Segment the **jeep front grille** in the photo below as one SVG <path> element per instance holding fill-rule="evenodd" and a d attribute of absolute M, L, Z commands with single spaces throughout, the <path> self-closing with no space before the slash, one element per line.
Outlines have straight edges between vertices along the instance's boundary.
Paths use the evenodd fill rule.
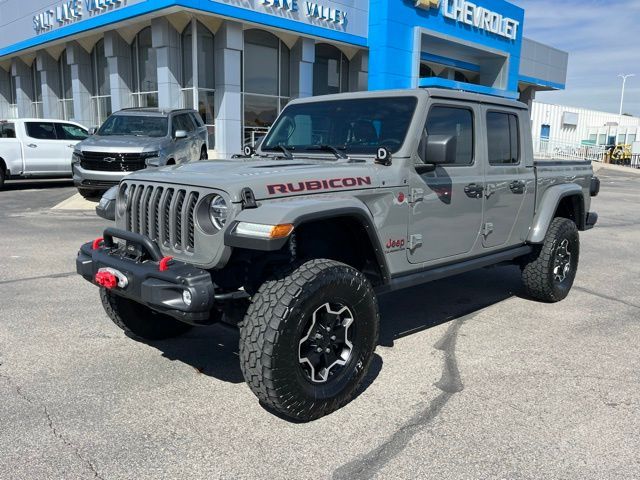
<path fill-rule="evenodd" d="M 160 245 L 177 253 L 193 252 L 195 245 L 194 221 L 195 209 L 199 196 L 198 192 L 175 187 L 127 183 L 123 188 L 127 189 L 124 193 L 127 200 L 125 214 L 125 219 L 126 228 L 130 231 L 148 236 Z"/>

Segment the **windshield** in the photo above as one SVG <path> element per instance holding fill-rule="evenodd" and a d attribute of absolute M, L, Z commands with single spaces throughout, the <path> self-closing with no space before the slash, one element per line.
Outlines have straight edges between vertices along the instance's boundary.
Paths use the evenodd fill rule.
<path fill-rule="evenodd" d="M 168 135 L 168 125 L 167 118 L 158 116 L 118 115 L 113 115 L 107 119 L 97 132 L 98 136 L 116 136 L 114 135 L 135 136 L 162 137 Z"/>
<path fill-rule="evenodd" d="M 329 146 L 354 154 L 375 154 L 378 147 L 384 146 L 394 153 L 398 151 L 404 142 L 418 99 L 412 96 L 355 99 L 295 104 L 286 107 L 261 145 L 262 151 L 278 151 L 283 147 L 295 153 L 301 151 L 316 152 Z"/>

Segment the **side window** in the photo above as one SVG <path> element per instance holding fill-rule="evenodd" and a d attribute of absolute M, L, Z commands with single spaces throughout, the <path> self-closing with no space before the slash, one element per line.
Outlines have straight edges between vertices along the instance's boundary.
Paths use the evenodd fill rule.
<path fill-rule="evenodd" d="M 183 118 L 184 124 L 186 128 L 185 129 L 190 133 L 195 131 L 197 125 L 190 114 L 186 113 L 180 116 L 184 117 Z"/>
<path fill-rule="evenodd" d="M 454 165 L 472 165 L 474 158 L 474 135 L 473 112 L 468 109 L 455 107 L 435 106 L 430 110 L 425 127 L 425 132 L 426 136 L 432 135 L 445 136 L 451 136 L 456 138 L 456 152 Z M 422 159 L 424 162 L 428 163 L 428 159 Z"/>
<path fill-rule="evenodd" d="M 520 163 L 520 141 L 519 128 L 517 116 L 513 114 L 498 112 L 487 112 L 487 129 L 488 157 L 490 165 L 511 165 Z"/>
<path fill-rule="evenodd" d="M 198 128 L 204 126 L 203 120 L 199 115 L 194 112 L 189 114 L 190 118 L 192 119 L 196 126 L 196 128 Z"/>
<path fill-rule="evenodd" d="M 5 124 L 0 124 L 0 138 L 16 138 L 15 125 L 12 123 L 3 123 Z"/>
<path fill-rule="evenodd" d="M 27 135 L 32 138 L 37 139 L 45 139 L 52 140 L 57 139 L 54 124 L 46 122 L 27 122 L 26 127 Z"/>
<path fill-rule="evenodd" d="M 88 132 L 84 129 L 78 126 L 72 124 L 60 123 L 55 124 L 57 137 L 58 139 L 71 140 L 82 140 L 88 137 Z"/>
<path fill-rule="evenodd" d="M 172 123 L 172 134 L 175 135 L 176 130 L 184 130 L 190 132 L 194 130 L 194 127 L 192 122 L 187 114 L 181 114 L 174 116 Z"/>

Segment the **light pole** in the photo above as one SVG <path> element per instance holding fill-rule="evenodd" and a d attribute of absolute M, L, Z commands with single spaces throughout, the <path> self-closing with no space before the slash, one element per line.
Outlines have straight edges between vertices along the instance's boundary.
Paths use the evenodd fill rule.
<path fill-rule="evenodd" d="M 626 82 L 628 78 L 633 77 L 636 75 L 634 74 L 621 74 L 617 76 L 623 80 L 622 87 L 620 106 L 620 110 L 619 113 L 620 117 L 622 117 L 623 111 L 623 106 L 625 90 Z"/>

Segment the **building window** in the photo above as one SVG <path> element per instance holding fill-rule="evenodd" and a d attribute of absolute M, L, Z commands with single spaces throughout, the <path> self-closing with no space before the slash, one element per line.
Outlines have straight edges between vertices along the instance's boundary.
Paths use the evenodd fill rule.
<path fill-rule="evenodd" d="M 157 65 L 156 53 L 152 46 L 152 36 L 151 27 L 146 27 L 137 34 L 131 46 L 131 53 L 133 77 L 133 105 L 136 107 L 158 107 L 158 100 Z"/>
<path fill-rule="evenodd" d="M 104 40 L 100 39 L 96 44 L 91 54 L 92 84 L 91 109 L 93 126 L 100 126 L 112 112 L 109 77 L 109 71 L 104 48 Z"/>
<path fill-rule="evenodd" d="M 336 47 L 328 44 L 317 44 L 315 48 L 315 61 L 313 69 L 313 94 L 317 95 L 334 94 L 348 91 L 349 79 L 349 62 L 345 55 Z"/>
<path fill-rule="evenodd" d="M 279 113 L 289 100 L 290 92 L 290 50 L 277 36 L 265 31 L 252 29 L 244 31 L 243 77 L 244 143 L 254 145 L 263 138 Z"/>
<path fill-rule="evenodd" d="M 63 119 L 68 120 L 72 119 L 74 115 L 72 86 L 71 75 L 71 67 L 67 61 L 67 53 L 65 49 L 61 55 L 58 62 L 58 68 L 60 76 L 60 98 L 59 100 Z"/>
<path fill-rule="evenodd" d="M 215 148 L 215 82 L 214 59 L 214 36 L 209 29 L 199 22 L 193 20 L 182 33 L 182 95 L 183 107 L 197 110 L 208 131 L 209 148 Z M 193 32 L 194 28 L 196 41 L 195 56 L 193 45 L 194 39 Z M 198 73 L 194 79 L 194 71 Z"/>
<path fill-rule="evenodd" d="M 17 94 L 15 80 L 14 76 L 10 75 L 10 92 L 9 117 L 11 119 L 17 119 L 18 117 L 17 98 Z"/>
<path fill-rule="evenodd" d="M 37 67 L 37 61 L 34 60 L 32 64 L 31 70 L 32 78 L 32 89 L 33 93 L 32 102 L 32 116 L 35 118 L 42 118 L 43 116 L 42 88 L 41 74 Z"/>

